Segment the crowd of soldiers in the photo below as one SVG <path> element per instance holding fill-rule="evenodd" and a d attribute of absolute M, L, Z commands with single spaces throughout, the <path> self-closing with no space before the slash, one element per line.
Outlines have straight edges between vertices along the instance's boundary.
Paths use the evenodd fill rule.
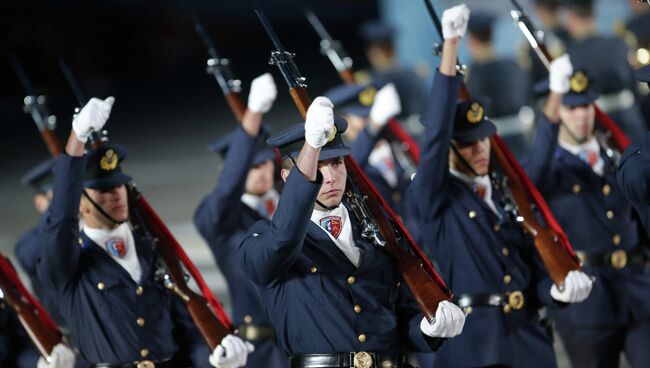
<path fill-rule="evenodd" d="M 459 5 L 445 10 L 441 18 L 443 42 L 430 93 L 422 87 L 417 73 L 397 67 L 391 27 L 377 23 L 365 24 L 360 34 L 367 42 L 367 55 L 374 69 L 367 81 L 335 87 L 311 101 L 304 120 L 272 136 L 263 121 L 278 95 L 272 74 L 263 74 L 252 81 L 244 115 L 236 129 L 209 146 L 224 159 L 216 187 L 204 197 L 194 214 L 194 225 L 211 250 L 231 292 L 233 329 L 211 349 L 184 302 L 161 275 L 156 240 L 139 234 L 128 221 L 132 215 L 127 187 L 133 178 L 120 169 L 128 150 L 115 142 L 91 147 L 94 133 L 103 131 L 116 98 L 92 98 L 74 117 L 63 154 L 36 167 L 22 181 L 36 189 L 34 204 L 41 216 L 37 226 L 24 234 L 15 247 L 16 258 L 29 276 L 33 291 L 66 338 L 40 357 L 14 307 L 0 305 L 0 367 L 94 367 L 378 367 L 555 367 L 557 362 L 552 339 L 554 330 L 561 338 L 573 367 L 617 367 L 622 353 L 631 367 L 650 366 L 650 220 L 650 166 L 647 103 L 643 93 L 650 78 L 650 35 L 650 6 L 632 1 L 635 12 L 625 37 L 604 37 L 597 34 L 592 1 L 535 0 L 535 6 L 546 32 L 545 41 L 556 57 L 546 69 L 529 48 L 522 54 L 527 63 L 497 57 L 491 45 L 494 16 Z M 438 302 L 433 316 L 423 317 L 421 301 L 386 245 L 369 231 L 368 219 L 351 189 L 350 157 L 359 165 L 387 206 L 383 214 L 395 212 L 428 257 L 454 297 Z M 580 266 L 565 273 L 559 283 L 552 278 L 536 244 L 534 229 L 527 228 L 503 176 L 496 171 L 494 134 L 500 132 L 573 247 Z M 399 140 L 385 134 L 391 121 L 420 115 L 419 156 L 415 161 Z M 613 132 L 603 132 L 596 116 L 601 110 L 610 116 L 633 143 L 623 152 L 610 144 Z M 456 63 L 461 42 L 465 41 L 474 61 L 466 77 Z M 522 120 L 520 110 L 529 104 L 539 106 L 533 129 Z M 470 97 L 459 100 L 465 76 Z M 400 246 L 408 248 L 406 236 L 397 236 Z M 565 22 L 557 15 L 562 7 Z"/>

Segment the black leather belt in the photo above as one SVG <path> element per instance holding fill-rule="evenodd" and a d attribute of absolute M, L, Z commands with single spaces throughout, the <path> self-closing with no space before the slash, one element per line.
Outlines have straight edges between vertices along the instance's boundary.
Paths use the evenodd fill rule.
<path fill-rule="evenodd" d="M 504 313 L 509 313 L 513 311 L 522 309 L 525 305 L 525 296 L 523 292 L 519 291 L 514 291 L 501 294 L 464 294 L 455 296 L 454 302 L 468 314 L 472 312 L 474 307 L 501 307 Z"/>
<path fill-rule="evenodd" d="M 316 354 L 309 354 L 293 356 L 289 358 L 291 368 L 396 368 L 403 367 L 402 362 L 402 356 L 399 354 L 383 354 L 368 352 L 354 352 L 352 353 Z"/>
<path fill-rule="evenodd" d="M 237 335 L 245 340 L 256 342 L 254 341 L 273 341 L 276 339 L 276 335 L 274 329 L 268 326 L 248 324 L 243 324 L 237 327 Z"/>
<path fill-rule="evenodd" d="M 131 363 L 119 364 L 100 363 L 91 365 L 91 367 L 98 368 L 177 368 L 180 366 L 170 358 L 160 361 L 143 360 Z"/>
<path fill-rule="evenodd" d="M 632 265 L 650 266 L 650 259 L 643 249 L 636 249 L 629 252 L 622 249 L 602 253 L 588 254 L 582 251 L 576 251 L 576 254 L 585 266 L 606 267 L 611 267 L 617 270 L 619 270 Z"/>

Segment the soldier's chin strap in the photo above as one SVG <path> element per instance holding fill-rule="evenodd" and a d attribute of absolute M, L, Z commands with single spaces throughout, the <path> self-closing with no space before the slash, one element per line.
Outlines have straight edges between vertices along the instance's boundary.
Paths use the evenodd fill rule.
<path fill-rule="evenodd" d="M 83 189 L 83 194 L 90 203 L 94 206 L 97 211 L 101 213 L 104 217 L 114 224 L 119 225 L 127 221 L 126 219 L 121 221 L 118 221 L 113 218 L 91 198 L 85 189 Z"/>
<path fill-rule="evenodd" d="M 456 145 L 453 141 L 451 143 L 451 147 L 453 151 L 459 159 L 462 164 L 475 176 L 478 177 L 480 176 L 471 166 L 460 154 Z"/>
<path fill-rule="evenodd" d="M 316 198 L 316 203 L 324 209 L 330 211 L 339 207 L 340 205 L 340 203 L 334 206 L 327 206 L 317 199 Z M 288 157 L 294 167 L 295 166 L 297 169 L 297 164 L 294 157 L 290 155 Z"/>

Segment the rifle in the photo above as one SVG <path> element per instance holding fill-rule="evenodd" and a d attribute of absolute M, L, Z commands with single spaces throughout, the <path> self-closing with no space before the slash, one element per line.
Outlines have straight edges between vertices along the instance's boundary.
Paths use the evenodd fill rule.
<path fill-rule="evenodd" d="M 333 65 L 337 70 L 341 78 L 345 84 L 357 84 L 356 79 L 352 70 L 353 61 L 344 51 L 339 41 L 334 40 L 313 11 L 306 7 L 305 10 L 305 15 L 309 22 L 321 39 L 320 45 L 322 53 L 328 57 Z M 399 142 L 401 147 L 407 154 L 411 162 L 411 166 L 415 167 L 418 165 L 420 156 L 419 146 L 415 140 L 403 130 L 399 122 L 395 118 L 391 118 L 386 127 L 385 137 L 390 141 Z"/>
<path fill-rule="evenodd" d="M 126 185 L 129 202 L 129 220 L 133 228 L 139 235 L 149 238 L 153 243 L 166 271 L 164 278 L 165 287 L 182 299 L 185 303 L 191 316 L 210 349 L 214 350 L 224 337 L 233 330 L 232 324 L 226 315 L 220 303 L 207 286 L 200 274 L 178 242 L 144 197 L 136 188 L 134 183 Z M 69 69 L 64 62 L 60 61 L 61 68 L 81 107 L 87 100 L 82 90 Z M 187 283 L 182 265 L 187 269 L 201 290 L 203 295 L 197 293 L 191 290 Z M 103 144 L 97 132 L 92 132 L 91 143 L 95 149 Z"/>
<path fill-rule="evenodd" d="M 543 39 L 543 32 L 536 29 L 517 0 L 510 0 L 516 9 L 511 11 L 511 16 L 522 32 L 537 56 L 547 69 L 548 69 L 553 58 L 545 45 Z M 596 119 L 600 124 L 600 128 L 604 130 L 607 138 L 612 140 L 614 146 L 621 152 L 622 152 L 629 146 L 630 142 L 628 138 L 620 129 L 614 120 L 604 112 L 594 103 Z"/>
<path fill-rule="evenodd" d="M 562 290 L 565 277 L 571 270 L 582 270 L 580 263 L 571 246 L 568 239 L 539 192 L 502 139 L 495 133 L 490 137 L 491 149 L 497 164 L 505 176 L 507 191 L 518 210 L 518 220 L 524 231 L 533 238 L 535 246 L 547 270 L 552 281 Z M 441 38 L 443 38 L 442 26 L 433 6 L 428 0 L 424 0 L 425 5 Z M 537 207 L 548 224 L 546 226 L 538 222 L 532 207 Z M 461 99 L 469 99 L 469 93 L 464 82 L 461 87 Z M 457 61 L 458 68 L 462 68 Z"/>
<path fill-rule="evenodd" d="M 230 66 L 230 62 L 228 58 L 221 58 L 198 16 L 192 12 L 190 12 L 194 25 L 195 30 L 199 36 L 207 50 L 209 57 L 207 61 L 207 73 L 213 75 L 217 81 L 232 111 L 240 123 L 246 110 L 246 106 L 242 100 L 241 95 L 241 81 L 235 78 Z"/>
<path fill-rule="evenodd" d="M 398 266 L 405 281 L 424 315 L 429 322 L 434 321 L 438 303 L 445 300 L 451 300 L 453 295 L 435 271 L 430 262 L 415 243 L 408 232 L 356 163 L 350 156 L 345 156 L 345 162 L 349 178 L 346 194 L 349 198 L 353 197 L 359 201 L 351 201 L 352 210 L 357 214 L 363 213 L 366 207 L 368 212 L 364 219 L 371 217 L 372 223 L 367 227 L 369 239 L 375 239 L 375 244 L 383 247 L 397 260 Z M 289 87 L 290 94 L 299 112 L 304 120 L 311 101 L 307 93 L 306 79 L 301 76 L 293 59 L 295 55 L 287 52 L 280 42 L 259 4 L 255 1 L 255 11 L 276 49 L 271 52 L 270 63 L 278 67 Z M 409 252 L 398 244 L 398 235 L 404 239 L 415 254 Z M 356 188 L 360 195 L 350 193 L 352 188 Z"/>
<path fill-rule="evenodd" d="M 41 356 L 49 362 L 50 358 L 49 356 L 55 346 L 63 341 L 62 336 L 58 328 L 41 305 L 29 292 L 21 281 L 10 261 L 0 253 L 0 304 L 4 303 L 14 310 L 21 324 L 28 334 L 31 340 L 39 352 Z"/>
<path fill-rule="evenodd" d="M 43 139 L 46 143 L 48 149 L 51 155 L 55 156 L 61 153 L 63 149 L 58 139 L 50 133 L 54 132 L 56 125 L 56 117 L 50 113 L 46 103 L 46 98 L 43 94 L 38 96 L 24 69 L 15 55 L 11 55 L 11 60 L 12 66 L 21 84 L 27 95 L 24 99 L 24 105 L 23 110 L 27 113 L 31 115 L 39 130 Z"/>

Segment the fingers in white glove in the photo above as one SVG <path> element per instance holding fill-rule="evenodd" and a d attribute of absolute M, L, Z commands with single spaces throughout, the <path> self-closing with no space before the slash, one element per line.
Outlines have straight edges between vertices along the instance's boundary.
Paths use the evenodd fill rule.
<path fill-rule="evenodd" d="M 584 301 L 590 294 L 593 284 L 593 280 L 587 275 L 581 271 L 574 270 L 569 272 L 565 278 L 563 291 L 559 290 L 556 285 L 552 285 L 550 293 L 552 298 L 558 301 L 568 303 L 576 303 Z"/>
<path fill-rule="evenodd" d="M 549 87 L 551 91 L 562 94 L 567 93 L 570 89 L 570 78 L 573 73 L 573 67 L 570 58 L 568 54 L 565 54 L 552 61 L 549 67 Z"/>
<path fill-rule="evenodd" d="M 401 104 L 399 96 L 394 84 L 390 83 L 380 89 L 377 93 L 373 104 L 370 111 L 370 118 L 372 122 L 380 127 L 384 127 L 390 119 L 401 113 Z"/>
<path fill-rule="evenodd" d="M 75 355 L 73 351 L 65 344 L 60 343 L 55 346 L 50 354 L 49 358 L 50 362 L 43 358 L 39 358 L 37 364 L 37 368 L 73 368 L 75 364 Z"/>
<path fill-rule="evenodd" d="M 305 131 L 305 140 L 312 148 L 320 148 L 326 144 L 333 136 L 335 132 L 333 108 L 333 105 L 328 98 L 320 96 L 315 99 L 310 106 L 306 114 Z"/>
<path fill-rule="evenodd" d="M 112 96 L 102 100 L 95 98 L 91 98 L 88 102 L 74 118 L 72 124 L 73 130 L 77 138 L 82 142 L 86 142 L 89 135 L 94 131 L 99 132 L 103 127 L 110 115 L 111 110 L 115 100 Z"/>
<path fill-rule="evenodd" d="M 215 349 L 209 358 L 209 362 L 213 367 L 220 368 L 236 368 L 246 365 L 248 354 L 254 351 L 254 347 L 251 343 L 243 341 L 242 339 L 233 335 L 227 335 Z"/>
<path fill-rule="evenodd" d="M 436 337 L 447 338 L 456 336 L 461 333 L 465 322 L 465 315 L 459 307 L 452 303 L 447 301 L 444 301 L 439 303 L 436 313 L 434 324 L 428 322 L 425 317 L 421 322 L 420 327 L 423 333 L 431 337 Z"/>
<path fill-rule="evenodd" d="M 248 104 L 247 106 L 250 111 L 263 114 L 268 112 L 271 108 L 277 96 L 277 88 L 270 73 L 265 73 L 252 81 L 248 99 Z"/>
<path fill-rule="evenodd" d="M 448 39 L 456 37 L 463 37 L 466 32 L 470 13 L 470 9 L 464 4 L 460 4 L 444 11 L 442 17 L 443 38 Z"/>

